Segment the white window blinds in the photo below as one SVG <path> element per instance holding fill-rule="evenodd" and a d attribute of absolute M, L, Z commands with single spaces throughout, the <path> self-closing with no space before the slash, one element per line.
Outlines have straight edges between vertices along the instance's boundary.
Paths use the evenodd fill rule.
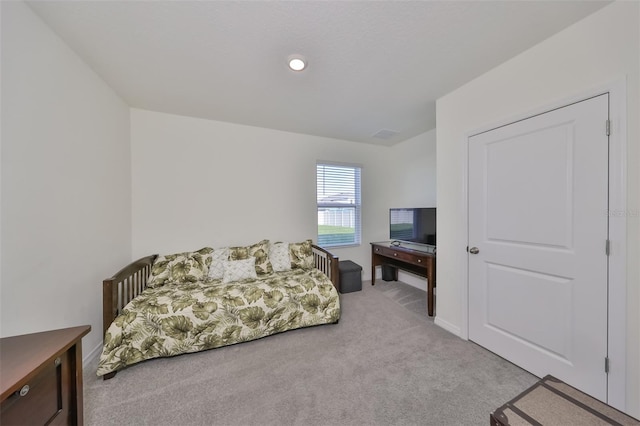
<path fill-rule="evenodd" d="M 334 247 L 359 245 L 361 241 L 361 167 L 352 165 L 345 165 L 322 163 L 317 163 L 317 195 L 318 245 L 322 247 Z"/>

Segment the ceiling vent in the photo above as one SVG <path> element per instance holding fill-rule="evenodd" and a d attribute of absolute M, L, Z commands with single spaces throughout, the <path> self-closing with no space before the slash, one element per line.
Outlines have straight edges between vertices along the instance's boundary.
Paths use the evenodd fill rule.
<path fill-rule="evenodd" d="M 393 130 L 385 129 L 383 129 L 372 135 L 373 138 L 381 139 L 386 140 L 390 139 L 401 132 Z"/>

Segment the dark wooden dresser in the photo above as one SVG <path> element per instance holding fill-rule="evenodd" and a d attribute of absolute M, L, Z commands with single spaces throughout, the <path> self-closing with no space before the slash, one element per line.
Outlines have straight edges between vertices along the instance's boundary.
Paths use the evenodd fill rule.
<path fill-rule="evenodd" d="M 10 337 L 0 339 L 0 385 L 1 391 L 0 422 L 3 426 L 18 425 L 83 425 L 83 392 L 81 339 L 92 329 L 89 325 Z"/>

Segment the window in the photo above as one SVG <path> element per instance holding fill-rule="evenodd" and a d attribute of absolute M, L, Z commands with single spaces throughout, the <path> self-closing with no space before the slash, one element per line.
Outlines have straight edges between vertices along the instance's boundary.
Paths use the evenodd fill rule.
<path fill-rule="evenodd" d="M 360 193 L 361 181 L 361 166 L 317 163 L 317 195 L 318 245 L 324 247 L 334 247 L 360 245 L 361 240 L 361 197 Z"/>

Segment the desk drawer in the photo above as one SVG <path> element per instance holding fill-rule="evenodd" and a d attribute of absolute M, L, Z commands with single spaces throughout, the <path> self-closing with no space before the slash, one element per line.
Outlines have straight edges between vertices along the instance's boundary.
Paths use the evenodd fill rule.
<path fill-rule="evenodd" d="M 409 263 L 421 266 L 426 266 L 428 259 L 428 255 L 422 255 L 415 253 L 411 253 L 393 248 L 376 246 L 374 249 L 375 253 L 386 257 L 398 259 Z"/>
<path fill-rule="evenodd" d="M 66 398 L 62 395 L 63 389 L 63 364 L 66 360 L 66 353 L 49 364 L 43 367 L 34 378 L 25 383 L 21 388 L 22 392 L 18 391 L 2 402 L 0 416 L 3 425 L 23 425 L 65 424 L 67 415 L 63 411 L 63 402 Z"/>

